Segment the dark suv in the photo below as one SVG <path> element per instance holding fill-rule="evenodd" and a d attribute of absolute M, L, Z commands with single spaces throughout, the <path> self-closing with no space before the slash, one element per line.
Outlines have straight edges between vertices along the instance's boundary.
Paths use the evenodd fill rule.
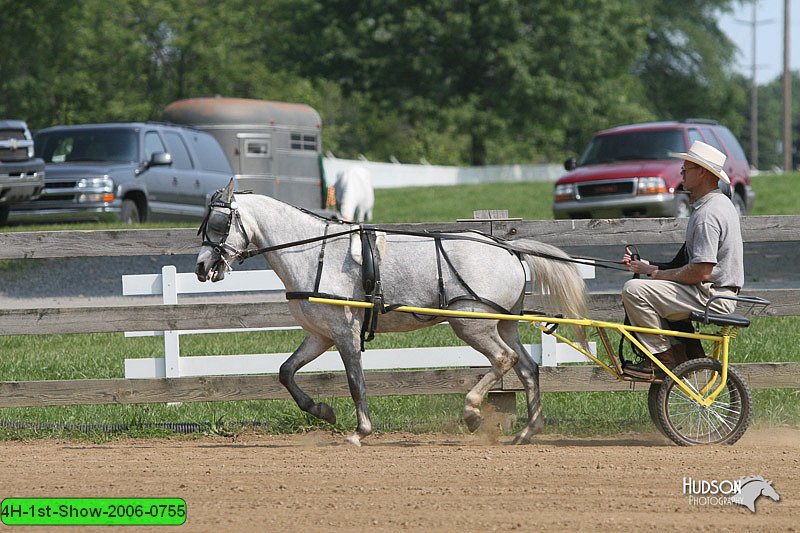
<path fill-rule="evenodd" d="M 202 219 L 210 195 L 227 184 L 234 173 L 217 140 L 207 133 L 188 128 L 158 123 L 112 123 L 53 127 L 41 130 L 34 137 L 36 154 L 42 157 L 46 165 L 45 187 L 39 199 L 12 206 L 10 217 L 15 220 L 36 219 L 72 219 L 95 218 L 107 213 L 129 223 L 151 220 Z"/>
<path fill-rule="evenodd" d="M 45 165 L 41 158 L 34 158 L 34 146 L 32 138 L 26 123 L 20 120 L 0 120 L 0 225 L 5 224 L 12 204 L 30 200 L 38 197 L 44 185 Z"/>
<path fill-rule="evenodd" d="M 683 121 L 655 122 L 620 126 L 599 132 L 593 138 L 577 161 L 573 158 L 565 162 L 567 173 L 555 183 L 553 209 L 554 217 L 558 219 L 642 217 L 687 217 L 690 212 L 687 194 L 682 193 L 681 160 L 669 157 L 671 152 L 686 152 L 694 140 L 700 140 L 721 150 L 727 157 L 724 169 L 731 179 L 730 196 L 742 216 L 753 208 L 755 195 L 750 185 L 749 164 L 740 145 L 730 130 L 714 121 L 697 119 Z"/>

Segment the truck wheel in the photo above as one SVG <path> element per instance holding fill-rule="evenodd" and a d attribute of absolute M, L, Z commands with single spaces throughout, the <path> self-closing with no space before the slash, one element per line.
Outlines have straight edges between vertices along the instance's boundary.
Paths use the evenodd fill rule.
<path fill-rule="evenodd" d="M 122 203 L 120 214 L 120 218 L 123 223 L 130 224 L 140 224 L 141 219 L 138 206 L 132 199 L 125 199 Z"/>
<path fill-rule="evenodd" d="M 9 214 L 10 209 L 8 205 L 2 205 L 4 206 L 0 206 L 0 226 L 4 226 L 7 222 Z"/>
<path fill-rule="evenodd" d="M 740 217 L 747 214 L 747 210 L 745 202 L 741 195 L 734 192 L 732 196 L 732 200 L 735 207 Z"/>

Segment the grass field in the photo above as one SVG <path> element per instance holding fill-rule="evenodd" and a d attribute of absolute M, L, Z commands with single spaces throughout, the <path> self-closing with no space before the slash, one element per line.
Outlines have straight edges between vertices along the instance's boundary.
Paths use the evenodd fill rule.
<path fill-rule="evenodd" d="M 46 436 L 65 436 L 103 440 L 117 436 L 153 436 L 171 433 L 180 423 L 208 433 L 227 433 L 250 427 L 269 432 L 291 432 L 331 427 L 301 412 L 291 401 L 251 401 L 247 402 L 198 403 L 173 406 L 160 405 L 94 406 L 0 409 L 0 438 L 26 438 Z M 123 377 L 123 360 L 130 356 L 153 357 L 162 354 L 161 338 L 125 338 L 118 334 L 22 336 L 0 337 L 0 381 Z M 550 219 L 552 183 L 522 183 L 376 190 L 376 222 L 432 222 L 471 218 L 475 209 L 507 209 L 512 217 L 531 219 Z M 548 432 L 590 434 L 651 429 L 643 393 L 548 393 L 543 395 L 544 411 Z M 377 430 L 465 432 L 460 420 L 464 397 L 460 395 L 370 398 L 370 410 Z M 796 347 L 800 344 L 800 318 L 796 317 L 760 318 L 734 342 L 733 362 L 800 361 Z M 184 354 L 289 352 L 300 343 L 301 331 L 191 336 L 181 341 Z M 787 176 L 758 176 L 752 180 L 758 198 L 754 215 L 799 214 L 798 174 Z M 755 424 L 772 426 L 800 424 L 800 390 L 760 390 L 755 392 Z M 408 334 L 379 336 L 370 347 L 379 348 L 421 345 L 440 346 L 461 344 L 445 326 Z M 350 399 L 330 399 L 340 418 L 335 430 L 346 431 L 355 426 L 355 413 Z M 116 223 L 11 227 L 10 231 L 126 228 Z M 532 333 L 524 330 L 525 342 L 533 342 Z M 524 416 L 522 397 L 518 399 L 519 416 Z M 13 261 L 5 265 L 13 270 Z"/>

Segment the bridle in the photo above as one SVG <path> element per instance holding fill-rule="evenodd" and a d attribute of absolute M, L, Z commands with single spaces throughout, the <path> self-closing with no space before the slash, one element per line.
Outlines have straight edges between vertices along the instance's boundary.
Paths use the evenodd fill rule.
<path fill-rule="evenodd" d="M 202 245 L 211 247 L 213 251 L 219 258 L 212 267 L 212 271 L 218 267 L 220 262 L 224 263 L 227 268 L 230 269 L 230 262 L 238 259 L 243 260 L 243 250 L 239 250 L 230 245 L 226 242 L 230 234 L 234 221 L 244 237 L 245 241 L 245 248 L 247 248 L 251 242 L 242 222 L 237 203 L 236 203 L 232 196 L 231 202 L 226 202 L 220 199 L 222 192 L 218 190 L 212 198 L 208 206 L 209 208 L 198 230 L 197 235 L 203 238 Z M 228 211 L 226 228 L 219 241 L 215 242 L 211 240 L 208 235 L 208 226 L 210 218 L 215 209 L 227 209 Z"/>

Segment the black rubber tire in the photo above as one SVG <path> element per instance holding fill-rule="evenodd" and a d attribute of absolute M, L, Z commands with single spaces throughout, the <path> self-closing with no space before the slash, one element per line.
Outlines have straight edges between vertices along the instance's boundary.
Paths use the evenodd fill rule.
<path fill-rule="evenodd" d="M 10 208 L 8 205 L 0 205 L 0 226 L 2 226 L 6 225 L 9 216 Z"/>
<path fill-rule="evenodd" d="M 752 416 L 752 394 L 744 379 L 729 365 L 726 386 L 708 408 L 704 408 L 692 400 L 670 379 L 666 379 L 659 389 L 656 405 L 658 417 L 666 436 L 679 445 L 685 446 L 703 444 L 732 444 L 739 440 L 749 426 Z M 673 370 L 676 377 L 696 391 L 704 388 L 712 380 L 714 389 L 719 384 L 721 365 L 719 361 L 709 358 L 701 358 L 684 362 Z"/>
<path fill-rule="evenodd" d="M 747 209 L 746 204 L 743 198 L 739 194 L 734 192 L 732 196 L 732 200 L 740 217 L 747 215 Z"/>
<path fill-rule="evenodd" d="M 130 199 L 125 199 L 122 203 L 120 214 L 120 219 L 123 223 L 130 224 L 137 224 L 141 223 L 141 219 L 139 209 L 136 203 Z"/>
<path fill-rule="evenodd" d="M 664 429 L 659 420 L 657 402 L 658 404 L 658 395 L 661 387 L 661 383 L 651 383 L 648 392 L 648 408 L 651 419 L 660 433 L 666 436 Z"/>

